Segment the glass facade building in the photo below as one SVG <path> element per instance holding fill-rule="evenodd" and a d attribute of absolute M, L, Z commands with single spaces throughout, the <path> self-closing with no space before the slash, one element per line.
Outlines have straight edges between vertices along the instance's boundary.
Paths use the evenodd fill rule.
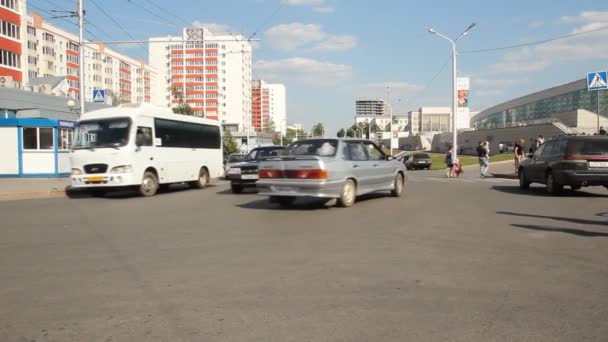
<path fill-rule="evenodd" d="M 581 109 L 596 113 L 598 109 L 598 99 L 601 112 L 608 104 L 608 90 L 596 91 L 587 91 L 586 79 L 583 79 L 516 99 L 488 109 L 479 113 L 471 119 L 471 126 L 477 129 L 486 129 L 510 127 L 543 122 L 559 121 L 552 116 L 557 113 L 574 112 Z"/>

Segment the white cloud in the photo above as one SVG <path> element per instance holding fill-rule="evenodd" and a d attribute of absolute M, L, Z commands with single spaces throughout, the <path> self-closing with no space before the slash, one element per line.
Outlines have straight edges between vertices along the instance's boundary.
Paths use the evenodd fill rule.
<path fill-rule="evenodd" d="M 294 50 L 311 42 L 321 41 L 326 37 L 326 33 L 323 32 L 321 26 L 317 24 L 289 23 L 291 24 L 282 24 L 274 26 L 267 30 L 264 34 L 266 39 L 271 47 L 277 50 L 290 51 Z"/>
<path fill-rule="evenodd" d="M 338 35 L 334 36 L 330 36 L 327 40 L 321 42 L 312 48 L 312 50 L 317 51 L 336 51 L 352 49 L 356 46 L 358 42 L 358 38 L 354 36 L 350 35 Z"/>
<path fill-rule="evenodd" d="M 227 34 L 233 32 L 234 32 L 231 28 L 230 26 L 224 24 L 214 23 L 204 23 L 198 20 L 194 20 L 196 21 L 192 22 L 192 27 L 204 27 L 214 34 Z"/>
<path fill-rule="evenodd" d="M 498 62 L 490 66 L 490 71 L 495 73 L 516 72 L 529 72 L 542 70 L 553 65 L 566 63 L 605 59 L 608 54 L 608 45 L 600 43 L 608 40 L 608 30 L 604 30 L 571 37 L 529 47 L 524 47 L 508 53 Z M 561 18 L 561 22 L 565 24 L 578 24 L 579 26 L 572 29 L 571 34 L 578 33 L 608 26 L 608 12 L 596 12 L 582 12 L 576 16 L 566 16 Z"/>
<path fill-rule="evenodd" d="M 274 60 L 261 60 L 255 63 L 254 69 L 261 78 L 271 81 L 285 82 L 289 80 L 315 86 L 331 86 L 352 78 L 352 66 L 343 64 L 338 64 L 306 58 L 295 57 L 293 58 Z"/>
<path fill-rule="evenodd" d="M 424 86 L 407 82 L 379 82 L 375 83 L 371 83 L 367 84 L 367 87 L 374 88 L 378 88 L 385 89 L 387 85 L 387 83 L 390 84 L 391 89 L 394 90 L 400 90 L 411 91 L 420 90 L 424 88 Z"/>
<path fill-rule="evenodd" d="M 307 47 L 314 51 L 337 51 L 351 49 L 355 47 L 358 41 L 357 37 L 349 35 L 332 35 L 324 32 L 321 25 L 317 24 L 305 24 L 297 23 L 282 24 L 274 26 L 264 32 L 265 39 L 273 49 L 283 51 L 292 51 L 302 47 Z"/>
<path fill-rule="evenodd" d="M 290 6 L 294 6 L 311 5 L 320 5 L 324 3 L 324 0 L 284 0 L 281 2 Z"/>
<path fill-rule="evenodd" d="M 313 12 L 322 13 L 333 13 L 335 12 L 335 8 L 333 7 L 328 7 L 324 6 L 326 7 L 313 7 Z"/>

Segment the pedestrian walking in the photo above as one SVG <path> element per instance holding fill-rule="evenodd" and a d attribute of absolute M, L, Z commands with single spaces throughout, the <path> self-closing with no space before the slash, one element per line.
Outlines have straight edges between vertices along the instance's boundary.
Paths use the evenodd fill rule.
<path fill-rule="evenodd" d="M 515 169 L 515 173 L 518 174 L 519 170 L 519 165 L 522 160 L 523 160 L 524 156 L 524 152 L 525 140 L 523 139 L 519 139 L 519 140 L 515 142 L 514 155 L 515 164 L 514 162 Z"/>
<path fill-rule="evenodd" d="M 481 179 L 485 179 L 488 175 L 489 165 L 489 142 L 487 141 L 482 141 L 484 142 L 480 142 L 477 148 L 477 152 L 479 161 L 480 169 L 480 175 Z"/>
<path fill-rule="evenodd" d="M 444 161 L 447 166 L 447 177 L 449 178 L 453 178 L 454 175 L 453 170 L 452 150 L 453 149 L 449 149 L 446 154 L 444 160 Z"/>
<path fill-rule="evenodd" d="M 544 137 L 541 135 L 539 135 L 536 139 L 535 143 L 535 147 L 534 151 L 538 149 L 545 141 Z"/>
<path fill-rule="evenodd" d="M 503 154 L 502 153 L 504 152 L 504 148 L 505 146 L 503 142 L 500 142 L 499 145 L 499 153 Z"/>

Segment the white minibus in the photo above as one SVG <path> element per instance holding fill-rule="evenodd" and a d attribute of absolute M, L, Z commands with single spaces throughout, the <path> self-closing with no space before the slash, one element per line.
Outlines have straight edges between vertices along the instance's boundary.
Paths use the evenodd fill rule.
<path fill-rule="evenodd" d="M 214 120 L 172 113 L 172 109 L 153 106 L 148 104 L 126 105 L 93 111 L 83 114 L 78 121 L 71 153 L 71 184 L 73 188 L 90 188 L 93 195 L 102 195 L 112 188 L 135 187 L 142 196 L 153 196 L 161 186 L 165 186 L 169 184 L 186 182 L 196 188 L 204 188 L 212 178 L 219 178 L 222 174 L 223 159 L 220 123 Z"/>

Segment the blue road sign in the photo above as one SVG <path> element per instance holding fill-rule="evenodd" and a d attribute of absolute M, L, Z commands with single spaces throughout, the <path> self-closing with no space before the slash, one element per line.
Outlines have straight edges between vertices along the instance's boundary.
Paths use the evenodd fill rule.
<path fill-rule="evenodd" d="M 105 90 L 103 89 L 96 89 L 94 90 L 93 91 L 93 102 L 100 103 L 105 103 Z"/>
<path fill-rule="evenodd" d="M 587 78 L 588 90 L 591 91 L 604 89 L 608 89 L 608 85 L 607 72 L 605 71 L 601 71 L 599 72 L 591 72 L 587 74 Z"/>

